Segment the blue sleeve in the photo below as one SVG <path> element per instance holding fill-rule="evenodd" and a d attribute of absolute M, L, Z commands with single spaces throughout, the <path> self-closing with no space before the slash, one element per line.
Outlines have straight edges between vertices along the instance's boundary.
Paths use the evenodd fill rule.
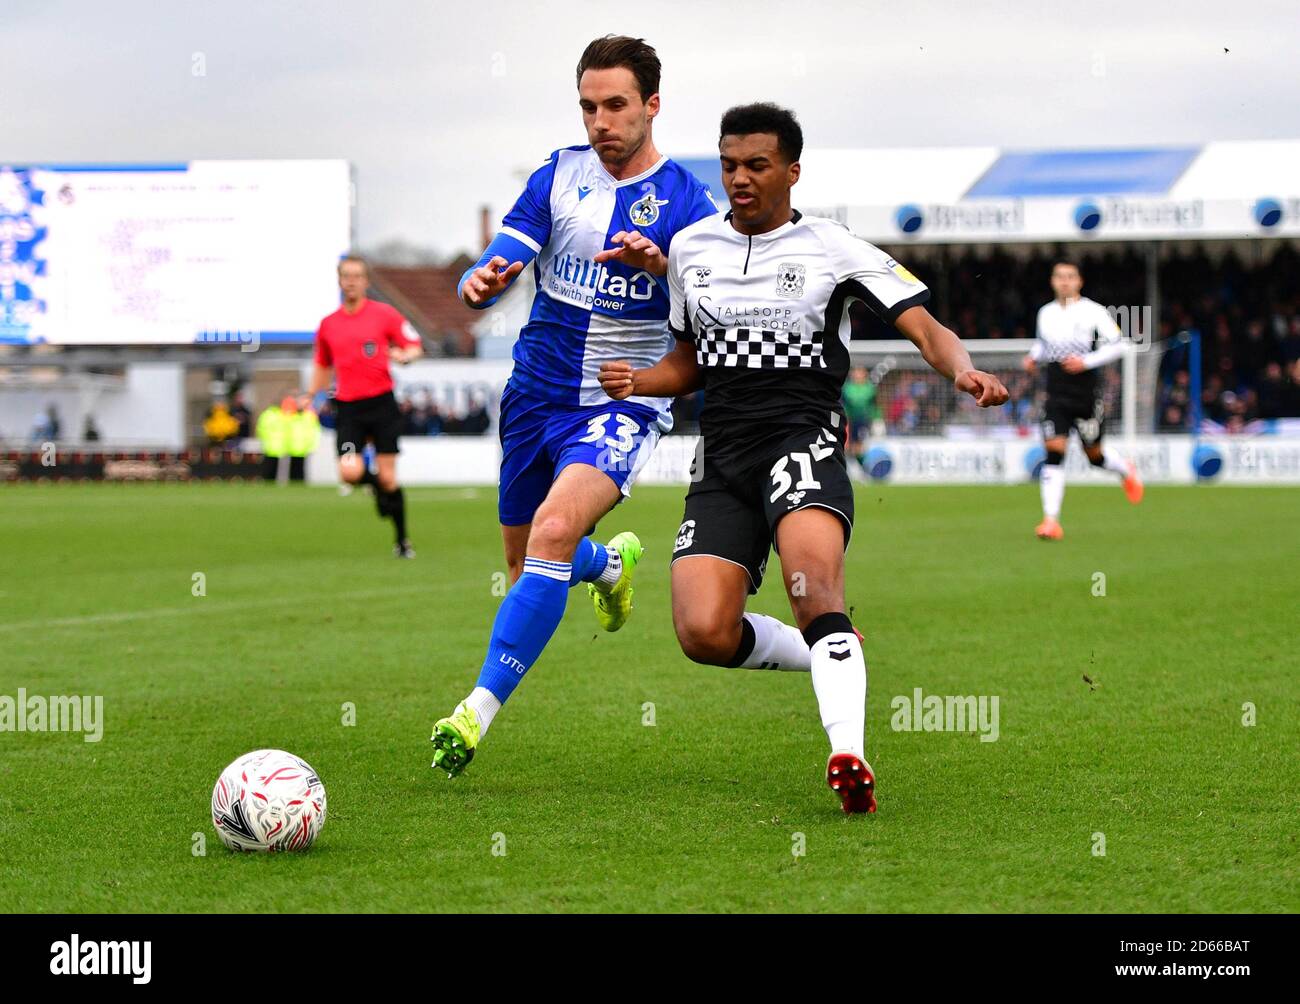
<path fill-rule="evenodd" d="M 479 260 L 462 274 L 457 284 L 457 296 L 460 297 L 463 284 L 473 271 L 488 264 L 495 255 L 506 259 L 508 263 L 522 262 L 526 268 L 537 255 L 536 251 L 514 237 L 503 232 L 497 234 L 482 254 Z M 499 300 L 499 296 L 490 299 L 475 309 L 485 309 Z"/>
<path fill-rule="evenodd" d="M 531 245 L 534 252 L 539 253 L 549 240 L 551 232 L 551 191 L 559 153 L 553 153 L 549 159 L 530 176 L 523 192 L 503 220 L 501 231 L 527 245 Z"/>
<path fill-rule="evenodd" d="M 677 232 L 698 221 L 716 214 L 718 210 L 706 187 L 691 175 L 691 183 L 689 191 L 690 198 L 684 201 L 684 207 L 680 209 L 673 233 L 670 237 L 669 244 L 671 246 L 671 239 Z M 664 247 L 663 251 L 667 254 L 671 247 Z"/>

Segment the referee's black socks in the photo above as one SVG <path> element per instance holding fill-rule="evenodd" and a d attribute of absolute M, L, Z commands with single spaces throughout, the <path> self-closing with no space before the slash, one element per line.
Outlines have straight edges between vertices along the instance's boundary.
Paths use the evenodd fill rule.
<path fill-rule="evenodd" d="M 386 516 L 392 519 L 395 527 L 397 544 L 402 544 L 406 539 L 406 523 L 403 491 L 400 486 L 390 492 L 385 492 L 377 489 L 381 511 Z"/>

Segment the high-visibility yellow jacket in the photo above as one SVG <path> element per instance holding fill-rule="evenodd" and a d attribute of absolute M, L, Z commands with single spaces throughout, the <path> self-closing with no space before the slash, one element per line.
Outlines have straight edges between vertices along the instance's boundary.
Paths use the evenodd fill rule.
<path fill-rule="evenodd" d="M 315 450 L 320 438 L 320 423 L 314 412 L 303 410 L 286 417 L 287 429 L 287 453 L 293 457 L 305 457 Z"/>
<path fill-rule="evenodd" d="M 277 404 L 263 411 L 257 420 L 256 431 L 257 437 L 261 442 L 264 456 L 279 457 L 287 453 L 289 442 L 289 424 L 291 417 L 284 414 Z"/>

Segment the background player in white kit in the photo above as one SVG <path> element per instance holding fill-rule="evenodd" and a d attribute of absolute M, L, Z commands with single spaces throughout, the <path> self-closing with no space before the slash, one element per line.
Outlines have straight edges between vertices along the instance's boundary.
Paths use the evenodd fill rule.
<path fill-rule="evenodd" d="M 1120 358 L 1123 352 L 1123 336 L 1110 313 L 1099 304 L 1081 295 L 1083 280 L 1078 264 L 1061 260 L 1052 267 L 1051 284 L 1056 299 L 1041 307 L 1037 315 L 1036 341 L 1023 363 L 1025 369 L 1034 373 L 1040 363 L 1046 362 L 1047 389 L 1042 427 L 1046 457 L 1039 480 L 1044 518 L 1035 531 L 1040 540 L 1060 540 L 1064 535 L 1059 520 L 1065 485 L 1064 458 L 1071 428 L 1077 433 L 1091 465 L 1114 473 L 1121 478 L 1125 494 L 1134 505 L 1141 501 L 1144 489 L 1134 464 L 1103 443 L 1104 411 L 1099 378 L 1101 367 Z"/>
<path fill-rule="evenodd" d="M 845 612 L 844 555 L 853 523 L 854 499 L 844 454 L 845 417 L 839 399 L 849 368 L 849 304 L 858 299 L 917 344 L 927 362 L 984 407 L 1003 404 L 1008 394 L 996 376 L 975 370 L 960 340 L 922 307 L 930 294 L 925 285 L 892 258 L 831 220 L 802 215 L 791 207 L 791 188 L 799 179 L 802 132 L 792 113 L 769 103 L 732 108 L 722 117 L 720 143 L 722 177 L 732 212 L 698 221 L 677 234 L 669 253 L 670 325 L 678 342 L 672 353 L 648 370 L 613 361 L 601 367 L 601 385 L 616 400 L 633 394 L 680 395 L 704 386 L 701 445 L 672 559 L 673 624 L 684 653 L 698 663 L 736 667 L 809 671 L 831 752 L 825 773 L 845 812 L 875 812 L 874 774 L 866 761 L 864 731 L 867 672 L 859 636 Z M 774 542 L 797 628 L 744 609 L 748 595 L 758 591 Z"/>

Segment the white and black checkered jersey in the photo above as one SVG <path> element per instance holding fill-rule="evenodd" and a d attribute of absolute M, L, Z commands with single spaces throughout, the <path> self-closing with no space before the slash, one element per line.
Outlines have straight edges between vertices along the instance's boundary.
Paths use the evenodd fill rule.
<path fill-rule="evenodd" d="M 1040 363 L 1047 362 L 1047 390 L 1049 395 L 1089 400 L 1097 395 L 1099 367 L 1119 357 L 1123 350 L 1122 333 L 1111 314 L 1099 304 L 1086 297 L 1079 297 L 1067 303 L 1054 300 L 1041 307 L 1036 319 L 1036 340 L 1030 351 L 1031 357 Z M 1061 360 L 1073 355 L 1081 356 L 1089 368 L 1080 374 L 1068 374 L 1060 365 Z"/>
<path fill-rule="evenodd" d="M 674 237 L 669 254 L 670 324 L 676 339 L 693 341 L 704 378 L 705 399 L 700 423 L 706 451 L 740 454 L 788 429 L 829 426 L 841 430 L 840 394 L 849 368 L 850 303 L 858 299 L 891 325 L 904 310 L 929 300 L 929 288 L 888 255 L 832 220 L 795 213 L 791 221 L 770 232 L 748 237 L 731 226 L 731 214 L 710 217 L 686 227 Z"/>

